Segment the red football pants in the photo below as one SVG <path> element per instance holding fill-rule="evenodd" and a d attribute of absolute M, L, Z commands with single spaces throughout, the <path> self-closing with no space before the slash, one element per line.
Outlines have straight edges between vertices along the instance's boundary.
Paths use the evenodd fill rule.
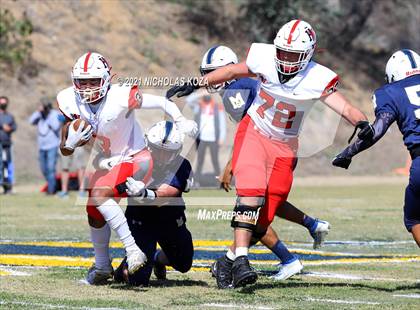
<path fill-rule="evenodd" d="M 127 197 L 127 193 L 119 193 L 116 187 L 118 185 L 125 182 L 128 177 L 133 177 L 137 180 L 142 180 L 145 184 L 149 181 L 152 175 L 153 165 L 153 161 L 150 152 L 146 149 L 145 149 L 135 154 L 132 161 L 128 162 L 123 162 L 115 166 L 110 170 L 98 170 L 90 177 L 88 190 L 89 196 L 86 208 L 88 215 L 93 218 L 99 220 L 105 220 L 101 214 L 97 209 L 91 194 L 92 190 L 96 188 L 112 188 L 114 195 L 114 199 L 118 201 L 123 197 Z"/>
<path fill-rule="evenodd" d="M 236 181 L 236 192 L 239 197 L 265 197 L 265 203 L 259 214 L 258 225 L 264 229 L 268 227 L 274 219 L 277 208 L 283 204 L 286 200 L 290 191 L 293 179 L 293 168 L 295 160 L 297 145 L 297 139 L 295 138 L 282 141 L 270 139 L 257 131 L 254 123 L 248 115 L 240 123 L 237 130 L 235 138 L 232 162 L 233 173 Z"/>

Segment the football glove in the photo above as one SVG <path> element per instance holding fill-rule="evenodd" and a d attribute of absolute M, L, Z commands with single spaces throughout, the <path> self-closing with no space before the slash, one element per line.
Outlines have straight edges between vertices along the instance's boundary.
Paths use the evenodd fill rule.
<path fill-rule="evenodd" d="M 348 169 L 351 163 L 352 159 L 351 157 L 346 157 L 344 156 L 340 153 L 333 159 L 332 164 L 333 166 L 340 167 L 346 169 Z"/>
<path fill-rule="evenodd" d="M 176 125 L 179 131 L 183 134 L 185 134 L 193 138 L 197 135 L 198 131 L 198 126 L 196 122 L 192 120 L 188 120 L 184 118 L 181 118 L 176 121 L 175 122 Z"/>
<path fill-rule="evenodd" d="M 75 130 L 72 124 L 71 122 L 68 128 L 68 133 L 67 138 L 63 147 L 69 150 L 73 150 L 78 146 L 83 143 L 90 140 L 92 136 L 93 132 L 92 126 L 88 125 L 84 130 L 83 127 L 84 127 L 81 123 L 77 130 Z"/>
<path fill-rule="evenodd" d="M 128 177 L 126 181 L 126 185 L 127 187 L 126 191 L 129 197 L 137 197 L 144 198 L 146 194 L 146 188 L 145 183 L 144 183 L 141 181 L 137 181 L 131 177 Z"/>
<path fill-rule="evenodd" d="M 356 133 L 359 128 L 360 130 L 358 134 L 358 138 L 361 140 L 369 140 L 373 138 L 375 133 L 375 131 L 372 125 L 367 121 L 360 121 L 356 123 L 354 131 L 350 138 L 349 137 L 348 143 L 350 144 Z"/>
<path fill-rule="evenodd" d="M 169 99 L 172 97 L 176 94 L 178 98 L 181 97 L 189 95 L 194 92 L 194 91 L 200 87 L 197 83 L 193 83 L 189 81 L 184 83 L 180 85 L 174 86 L 171 88 L 166 92 L 166 98 Z"/>

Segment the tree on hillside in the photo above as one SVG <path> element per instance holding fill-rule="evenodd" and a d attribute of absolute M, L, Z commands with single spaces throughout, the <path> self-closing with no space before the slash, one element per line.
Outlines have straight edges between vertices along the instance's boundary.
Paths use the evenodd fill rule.
<path fill-rule="evenodd" d="M 8 10 L 0 9 L 0 65 L 2 70 L 14 71 L 18 67 L 25 62 L 29 60 L 32 50 L 32 43 L 29 37 L 33 30 L 32 24 L 25 14 L 22 19 L 16 19 L 14 15 Z"/>

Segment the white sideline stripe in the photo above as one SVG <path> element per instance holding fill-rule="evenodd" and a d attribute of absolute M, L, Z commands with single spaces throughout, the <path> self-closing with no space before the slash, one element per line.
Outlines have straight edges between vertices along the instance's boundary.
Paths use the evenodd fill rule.
<path fill-rule="evenodd" d="M 7 266 L 2 266 L 0 269 L 0 274 L 2 270 L 4 272 L 5 272 L 7 276 L 31 276 L 31 274 L 29 273 L 15 270 L 15 268 L 5 267 Z"/>
<path fill-rule="evenodd" d="M 306 298 L 307 301 L 332 303 L 341 304 L 355 304 L 374 305 L 379 305 L 382 303 L 376 302 L 365 301 L 361 301 L 353 300 L 355 301 L 349 300 L 344 300 L 326 299 L 322 299 L 314 298 L 308 297 L 310 298 Z"/>
<path fill-rule="evenodd" d="M 47 308 L 52 309 L 68 309 L 89 310 L 127 310 L 124 308 L 100 308 L 94 307 L 96 308 L 88 307 L 80 307 L 65 305 L 55 304 L 35 303 L 28 302 L 12 301 L 8 301 L 0 300 L 0 305 L 8 305 L 12 304 L 26 306 L 35 306 Z"/>
<path fill-rule="evenodd" d="M 225 304 L 211 303 L 207 303 L 205 304 L 200 305 L 203 306 L 207 307 L 224 308 L 231 308 L 250 309 L 268 310 L 275 309 L 271 307 L 261 306 L 234 304 Z"/>
<path fill-rule="evenodd" d="M 420 299 L 420 294 L 394 294 L 393 297 L 397 297 L 408 298 Z"/>
<path fill-rule="evenodd" d="M 363 280 L 376 281 L 397 282 L 420 282 L 420 280 L 412 279 L 402 279 L 388 278 L 366 277 L 357 275 L 347 274 L 332 273 L 318 272 L 304 272 L 303 271 L 302 276 L 316 277 L 323 278 L 330 278 L 348 280 Z"/>

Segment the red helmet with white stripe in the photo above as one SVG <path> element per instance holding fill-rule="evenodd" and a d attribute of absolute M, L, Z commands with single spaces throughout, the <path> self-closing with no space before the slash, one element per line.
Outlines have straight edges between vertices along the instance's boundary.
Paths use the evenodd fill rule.
<path fill-rule="evenodd" d="M 274 44 L 276 48 L 276 53 L 275 57 L 276 67 L 279 72 L 284 75 L 293 75 L 305 69 L 312 57 L 316 47 L 316 35 L 311 25 L 304 21 L 300 20 L 292 20 L 281 27 L 274 40 Z"/>
<path fill-rule="evenodd" d="M 111 68 L 109 64 L 101 54 L 92 52 L 87 52 L 78 59 L 73 67 L 71 74 L 75 93 L 79 100 L 83 103 L 90 103 L 97 102 L 106 95 L 109 89 L 111 78 Z"/>

